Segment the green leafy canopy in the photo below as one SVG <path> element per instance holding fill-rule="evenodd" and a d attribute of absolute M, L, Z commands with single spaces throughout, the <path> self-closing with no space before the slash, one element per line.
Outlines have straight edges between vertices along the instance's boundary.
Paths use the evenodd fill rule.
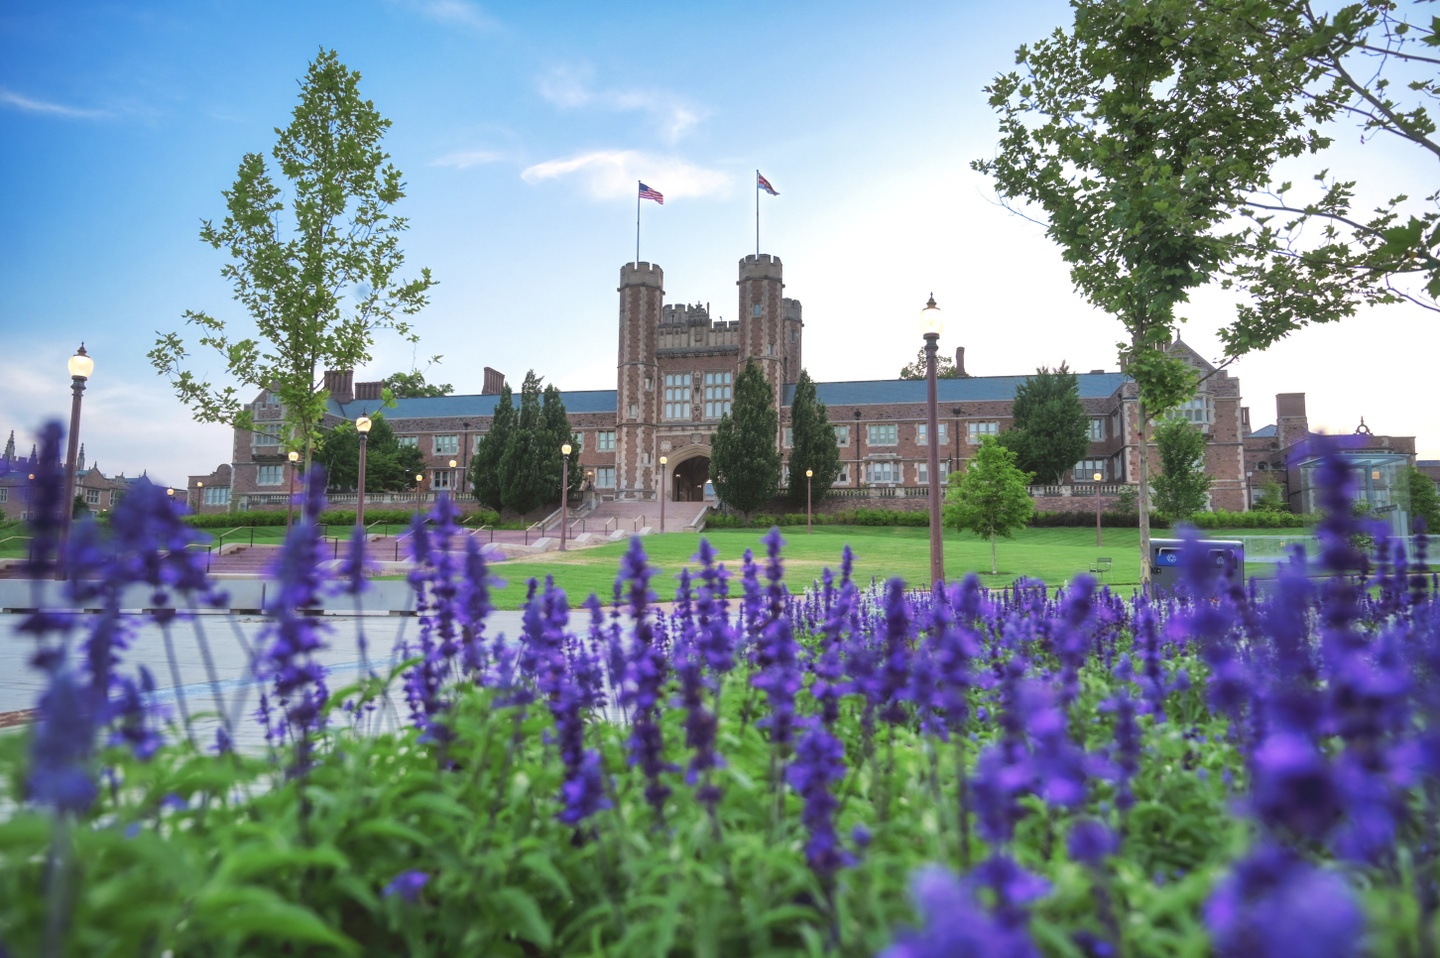
<path fill-rule="evenodd" d="M 775 495 L 781 474 L 781 456 L 777 447 L 779 420 L 773 391 L 760 367 L 748 359 L 746 365 L 736 379 L 731 411 L 722 417 L 712 440 L 711 476 L 719 500 L 747 515 Z"/>

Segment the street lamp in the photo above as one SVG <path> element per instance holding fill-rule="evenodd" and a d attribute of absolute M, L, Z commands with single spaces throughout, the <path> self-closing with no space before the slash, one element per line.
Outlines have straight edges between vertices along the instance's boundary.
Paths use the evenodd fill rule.
<path fill-rule="evenodd" d="M 925 344 L 927 383 L 927 424 L 930 544 L 930 584 L 944 581 L 940 499 L 937 488 L 939 475 L 938 412 L 936 362 L 939 336 L 943 328 L 943 318 L 932 293 L 920 315 L 920 324 Z"/>
<path fill-rule="evenodd" d="M 423 481 L 423 474 L 418 473 L 415 475 L 416 487 L 416 497 L 417 509 L 419 503 L 421 500 L 421 484 Z"/>
<path fill-rule="evenodd" d="M 861 476 L 860 471 L 861 467 L 860 456 L 860 424 L 862 415 L 861 410 L 857 408 L 853 413 L 853 417 L 855 421 L 855 469 L 854 488 L 858 491 L 861 485 Z"/>
<path fill-rule="evenodd" d="M 571 444 L 567 442 L 561 445 L 562 459 L 562 476 L 561 527 L 560 550 L 566 552 L 567 544 L 568 522 L 568 460 L 572 450 Z"/>
<path fill-rule="evenodd" d="M 813 475 L 813 469 L 806 469 L 807 487 L 807 536 L 811 531 L 812 516 L 811 495 L 811 482 Z"/>
<path fill-rule="evenodd" d="M 1096 521 L 1097 547 L 1102 546 L 1101 505 L 1101 501 L 1100 490 L 1098 485 L 1103 479 L 1102 473 L 1097 471 L 1093 475 L 1093 480 L 1097 485 L 1095 490 L 1096 498 Z"/>
<path fill-rule="evenodd" d="M 204 485 L 203 481 L 197 481 L 197 500 L 195 510 L 198 513 L 203 502 L 203 491 Z"/>
<path fill-rule="evenodd" d="M 300 458 L 298 451 L 292 450 L 287 454 L 290 465 L 289 476 L 289 494 L 287 498 L 287 531 L 293 526 L 294 487 L 296 474 L 298 470 L 298 462 Z"/>
<path fill-rule="evenodd" d="M 661 477 L 659 493 L 660 495 L 660 532 L 663 533 L 665 526 L 665 503 L 667 496 L 667 478 L 665 468 L 668 462 L 668 457 L 662 455 L 659 460 L 661 468 Z"/>
<path fill-rule="evenodd" d="M 458 464 L 456 459 L 451 458 L 448 462 L 449 469 L 451 470 L 449 479 L 450 489 L 450 494 L 453 500 L 457 488 L 456 481 L 455 470 Z"/>
<path fill-rule="evenodd" d="M 67 366 L 72 379 L 72 405 L 66 469 L 66 483 L 64 500 L 62 504 L 62 521 L 60 545 L 56 572 L 57 578 L 63 578 L 67 567 L 65 558 L 73 516 L 78 464 L 78 439 L 82 397 L 86 383 L 94 368 L 94 362 L 88 355 L 82 342 L 76 353 L 68 360 Z"/>
<path fill-rule="evenodd" d="M 364 525 L 364 514 L 368 434 L 372 427 L 373 423 L 369 417 L 361 415 L 356 421 L 356 427 L 359 438 L 359 450 L 357 496 L 356 525 L 363 529 Z"/>

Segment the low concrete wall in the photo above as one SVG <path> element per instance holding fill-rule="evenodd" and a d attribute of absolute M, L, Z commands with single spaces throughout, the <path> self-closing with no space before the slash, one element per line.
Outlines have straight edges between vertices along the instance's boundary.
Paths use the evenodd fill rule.
<path fill-rule="evenodd" d="M 370 581 L 369 587 L 358 596 L 341 595 L 327 598 L 321 605 L 304 609 L 309 614 L 378 614 L 415 615 L 415 595 L 407 582 L 392 580 Z M 78 605 L 63 594 L 63 583 L 49 580 L 0 579 L 0 613 L 24 612 L 40 607 L 79 612 L 99 612 L 101 607 L 97 601 Z M 195 608 L 182 604 L 178 609 L 200 613 L 240 613 L 259 614 L 277 587 L 272 580 L 261 578 L 222 579 L 218 584 L 228 596 L 228 601 L 219 609 Z M 121 596 L 121 609 L 128 611 L 143 611 L 157 608 L 153 600 L 153 590 L 148 587 L 131 587 Z"/>

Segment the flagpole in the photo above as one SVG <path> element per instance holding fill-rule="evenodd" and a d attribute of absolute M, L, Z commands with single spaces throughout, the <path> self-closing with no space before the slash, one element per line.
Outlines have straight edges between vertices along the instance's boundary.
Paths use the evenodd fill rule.
<path fill-rule="evenodd" d="M 760 252 L 759 223 L 759 172 L 757 168 L 756 173 L 755 191 L 756 211 L 756 255 L 759 256 Z"/>
<path fill-rule="evenodd" d="M 640 181 L 637 180 L 637 195 L 636 240 L 636 255 L 635 262 L 637 269 L 639 264 L 640 244 Z"/>

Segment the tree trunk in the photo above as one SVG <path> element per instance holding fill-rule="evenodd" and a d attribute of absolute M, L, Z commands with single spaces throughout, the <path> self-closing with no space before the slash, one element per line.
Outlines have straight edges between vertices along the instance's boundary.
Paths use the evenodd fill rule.
<path fill-rule="evenodd" d="M 996 536 L 993 532 L 990 537 L 992 557 L 992 575 L 998 575 L 998 568 L 996 556 Z"/>
<path fill-rule="evenodd" d="M 1149 597 L 1151 593 L 1152 581 L 1150 537 L 1150 496 L 1148 442 L 1148 414 L 1143 400 L 1137 402 L 1139 420 L 1140 450 L 1138 479 L 1140 488 L 1138 497 L 1141 561 L 1140 574 L 1140 584 L 1141 594 Z"/>

